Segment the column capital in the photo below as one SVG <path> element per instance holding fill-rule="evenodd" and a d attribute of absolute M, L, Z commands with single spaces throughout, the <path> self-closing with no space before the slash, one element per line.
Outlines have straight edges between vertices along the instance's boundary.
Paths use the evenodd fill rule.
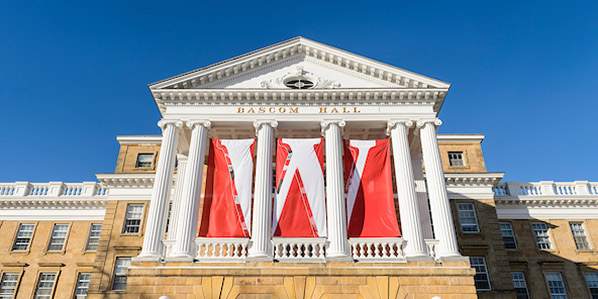
<path fill-rule="evenodd" d="M 169 125 L 173 125 L 178 128 L 182 127 L 183 123 L 181 120 L 173 120 L 163 119 L 159 121 L 157 125 L 163 130 Z"/>
<path fill-rule="evenodd" d="M 425 124 L 430 123 L 434 124 L 436 128 L 437 126 L 438 128 L 441 124 L 442 126 L 442 121 L 440 119 L 436 118 L 431 118 L 429 119 L 423 119 L 417 120 L 417 128 L 421 128 L 425 126 Z"/>
<path fill-rule="evenodd" d="M 329 128 L 331 124 L 336 124 L 341 130 L 341 135 L 343 134 L 342 129 L 343 128 L 346 126 L 346 122 L 344 120 L 340 120 L 336 119 L 337 120 L 323 120 L 320 122 L 321 128 L 321 134 L 324 135 L 325 131 Z"/>
<path fill-rule="evenodd" d="M 398 125 L 403 125 L 407 128 L 413 127 L 414 122 L 408 119 L 393 119 L 388 121 L 387 120 L 387 124 L 386 135 L 390 135 L 390 131 L 396 127 Z"/>
<path fill-rule="evenodd" d="M 263 125 L 267 125 L 273 128 L 274 129 L 276 129 L 278 125 L 278 122 L 275 120 L 268 119 L 270 120 L 255 120 L 253 123 L 254 129 L 255 127 L 255 133 L 257 137 L 257 135 L 259 130 Z"/>
<path fill-rule="evenodd" d="M 208 120 L 187 120 L 185 125 L 191 129 L 193 129 L 196 125 L 200 125 L 208 129 L 209 128 L 211 127 L 211 122 Z"/>
<path fill-rule="evenodd" d="M 183 154 L 178 153 L 176 154 L 177 160 L 180 162 L 178 163 L 182 162 L 186 162 L 188 160 L 188 156 L 187 155 L 183 155 Z"/>

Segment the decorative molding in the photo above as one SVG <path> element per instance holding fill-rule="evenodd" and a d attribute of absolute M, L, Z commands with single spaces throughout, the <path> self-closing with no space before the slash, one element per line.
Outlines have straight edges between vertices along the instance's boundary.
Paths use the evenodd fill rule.
<path fill-rule="evenodd" d="M 155 174 L 96 174 L 97 179 L 101 182 L 106 185 L 110 188 L 153 188 Z"/>
<path fill-rule="evenodd" d="M 416 123 L 417 128 L 423 128 L 427 123 L 431 123 L 438 127 L 442 125 L 442 121 L 441 120 L 437 118 L 432 118 L 434 119 L 423 119 L 417 120 L 417 125 Z"/>
<path fill-rule="evenodd" d="M 203 126 L 208 129 L 211 127 L 211 122 L 208 120 L 189 120 L 187 121 L 186 122 L 186 126 L 192 129 L 197 125 L 199 125 Z"/>
<path fill-rule="evenodd" d="M 315 85 L 308 89 L 323 89 L 328 88 L 332 89 L 341 87 L 341 84 L 339 82 L 322 78 L 310 72 L 305 71 L 302 66 L 297 66 L 296 72 L 289 72 L 277 78 L 269 80 L 263 81 L 260 84 L 260 86 L 268 89 L 279 88 L 288 88 L 285 83 L 290 80 L 295 79 L 300 79 L 302 78 L 308 80 Z"/>
<path fill-rule="evenodd" d="M 129 144 L 161 144 L 162 136 L 158 135 L 130 135 L 128 136 L 117 136 L 117 141 L 118 141 L 120 145 Z"/>
<path fill-rule="evenodd" d="M 413 121 L 406 119 L 392 119 L 394 120 L 389 120 L 387 123 L 387 127 L 385 133 L 388 136 L 390 136 L 391 130 L 395 128 L 397 125 L 401 124 L 408 128 L 412 127 L 414 123 L 413 122 Z"/>

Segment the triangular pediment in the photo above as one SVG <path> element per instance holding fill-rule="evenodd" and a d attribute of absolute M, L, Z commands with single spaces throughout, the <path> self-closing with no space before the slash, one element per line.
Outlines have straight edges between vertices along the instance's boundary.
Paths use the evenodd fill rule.
<path fill-rule="evenodd" d="M 444 89 L 450 87 L 450 84 L 378 62 L 367 58 L 300 37 L 298 37 L 264 48 L 203 68 L 199 69 L 149 85 L 151 90 L 186 89 L 287 89 L 298 88 L 321 89 L 356 89 L 363 88 L 406 89 Z"/>

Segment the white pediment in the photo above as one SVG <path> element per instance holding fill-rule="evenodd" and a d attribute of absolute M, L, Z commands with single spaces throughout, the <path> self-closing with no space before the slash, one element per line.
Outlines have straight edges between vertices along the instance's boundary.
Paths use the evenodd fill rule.
<path fill-rule="evenodd" d="M 298 37 L 200 69 L 149 85 L 151 90 L 178 89 L 288 89 L 293 86 L 314 89 L 325 89 L 338 88 L 342 89 L 369 88 L 409 88 L 413 89 L 448 88 L 450 84 L 410 72 L 316 42 L 300 37 Z"/>

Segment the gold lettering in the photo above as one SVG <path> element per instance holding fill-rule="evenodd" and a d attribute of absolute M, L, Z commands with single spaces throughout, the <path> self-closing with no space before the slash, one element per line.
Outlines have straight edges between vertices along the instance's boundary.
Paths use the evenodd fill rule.
<path fill-rule="evenodd" d="M 242 107 L 238 107 L 238 109 L 237 113 L 244 113 L 244 110 L 246 110 Z"/>
<path fill-rule="evenodd" d="M 264 107 L 259 107 L 258 112 L 261 113 L 265 113 L 265 111 L 266 111 Z"/>
<path fill-rule="evenodd" d="M 275 107 L 271 107 L 267 110 L 271 113 L 275 113 L 276 112 L 276 108 Z"/>
<path fill-rule="evenodd" d="M 252 108 L 248 108 L 250 109 L 246 112 L 249 113 L 255 113 L 254 109 Z"/>
<path fill-rule="evenodd" d="M 280 113 L 285 113 L 286 111 L 287 110 L 283 107 L 279 108 L 279 110 Z"/>
<path fill-rule="evenodd" d="M 360 113 L 360 111 L 356 109 L 358 108 L 356 107 L 354 107 L 354 109 L 353 113 Z"/>
<path fill-rule="evenodd" d="M 347 110 L 347 107 L 343 107 L 343 113 L 349 113 L 351 112 Z"/>
<path fill-rule="evenodd" d="M 327 113 L 327 110 L 326 112 L 327 108 L 325 107 L 320 107 L 320 109 L 319 113 Z"/>
<path fill-rule="evenodd" d="M 334 107 L 331 111 L 331 113 L 338 113 L 338 110 L 335 108 Z"/>
<path fill-rule="evenodd" d="M 298 107 L 294 108 L 289 108 L 290 112 L 289 110 L 289 113 L 298 113 Z"/>

